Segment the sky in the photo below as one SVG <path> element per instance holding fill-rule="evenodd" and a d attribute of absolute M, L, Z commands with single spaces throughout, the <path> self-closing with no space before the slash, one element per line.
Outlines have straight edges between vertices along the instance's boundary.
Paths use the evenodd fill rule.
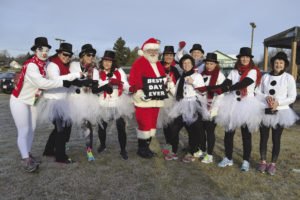
<path fill-rule="evenodd" d="M 126 46 L 133 48 L 137 46 L 141 47 L 144 42 L 151 37 L 161 40 L 161 51 L 165 45 L 172 45 L 177 49 L 179 41 L 187 41 L 186 50 L 190 50 L 194 43 L 200 43 L 206 52 L 212 52 L 218 50 L 231 55 L 238 54 L 240 48 L 246 46 L 250 47 L 251 41 L 251 29 L 250 22 L 255 22 L 256 27 L 254 31 L 253 54 L 257 60 L 263 56 L 263 43 L 264 39 L 278 33 L 295 26 L 300 26 L 300 0 L 294 0 L 196 0 L 153 0 L 149 1 L 141 0 L 52 0 L 45 1 L 37 0 L 0 0 L 0 50 L 7 50 L 12 57 L 29 52 L 35 38 L 41 36 L 47 37 L 50 45 L 52 46 L 51 53 L 55 52 L 59 45 L 55 38 L 63 39 L 72 44 L 74 52 L 78 54 L 83 44 L 90 43 L 97 49 L 97 55 L 101 57 L 106 49 L 112 49 L 116 40 L 121 36 L 126 42 Z"/>

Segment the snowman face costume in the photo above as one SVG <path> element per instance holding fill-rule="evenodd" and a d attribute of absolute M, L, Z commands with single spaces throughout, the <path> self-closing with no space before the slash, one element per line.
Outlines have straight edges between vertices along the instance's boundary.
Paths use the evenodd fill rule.
<path fill-rule="evenodd" d="M 40 47 L 36 49 L 36 54 L 39 59 L 43 61 L 47 60 L 49 51 L 49 48 L 47 47 Z"/>

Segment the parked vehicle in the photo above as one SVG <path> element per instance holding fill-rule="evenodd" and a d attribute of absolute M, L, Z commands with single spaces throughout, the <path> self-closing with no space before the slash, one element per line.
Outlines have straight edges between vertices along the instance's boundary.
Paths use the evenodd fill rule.
<path fill-rule="evenodd" d="M 10 94 L 12 91 L 15 85 L 15 73 L 13 72 L 6 72 L 1 74 L 0 75 L 0 90 L 5 93 Z"/>

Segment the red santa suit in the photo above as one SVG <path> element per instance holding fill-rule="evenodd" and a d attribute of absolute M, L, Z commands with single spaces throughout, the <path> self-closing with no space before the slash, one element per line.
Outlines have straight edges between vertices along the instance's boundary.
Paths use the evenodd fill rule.
<path fill-rule="evenodd" d="M 136 118 L 138 125 L 138 130 L 137 137 L 141 139 L 147 139 L 155 135 L 156 131 L 156 125 L 159 109 L 161 107 L 163 107 L 163 100 L 155 100 L 143 101 L 141 98 L 145 96 L 142 89 L 143 87 L 143 83 L 142 78 L 144 77 L 149 78 L 153 78 L 165 76 L 165 72 L 163 67 L 160 62 L 154 64 L 150 64 L 150 62 L 143 56 L 137 60 L 133 63 L 130 73 L 129 80 L 129 84 L 137 89 L 137 92 L 133 96 L 134 103 L 136 110 Z"/>
<path fill-rule="evenodd" d="M 138 124 L 137 135 L 139 142 L 144 142 L 141 140 L 147 140 L 151 139 L 151 137 L 155 135 L 156 131 L 156 125 L 160 106 L 162 108 L 164 104 L 163 100 L 154 100 L 150 99 L 146 100 L 144 99 L 145 95 L 143 91 L 143 78 L 156 78 L 165 76 L 165 72 L 164 68 L 158 60 L 156 63 L 151 63 L 147 60 L 145 56 L 142 56 L 134 62 L 130 71 L 129 80 L 130 87 L 135 89 L 137 91 L 133 95 L 133 99 L 135 107 L 135 111 L 136 119 Z M 143 51 L 150 49 L 159 49 L 159 45 L 156 39 L 151 38 L 145 42 L 142 48 Z M 139 150 L 142 145 L 139 144 Z"/>

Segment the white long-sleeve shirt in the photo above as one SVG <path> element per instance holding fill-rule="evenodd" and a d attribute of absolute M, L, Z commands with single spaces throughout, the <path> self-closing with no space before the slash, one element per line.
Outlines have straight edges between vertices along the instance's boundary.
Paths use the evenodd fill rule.
<path fill-rule="evenodd" d="M 104 93 L 100 93 L 99 100 L 101 106 L 108 107 L 115 107 L 118 99 L 119 97 L 119 93 L 118 86 L 113 86 L 113 90 L 112 94 L 106 94 L 106 97 L 104 97 Z M 123 83 L 123 92 L 128 93 L 129 91 L 129 85 L 126 74 L 123 70 L 122 68 L 117 68 L 119 69 L 115 69 L 120 73 L 121 79 L 121 80 Z M 106 79 L 107 80 L 101 80 L 103 79 L 99 78 L 99 87 L 100 87 L 110 82 L 107 76 Z M 114 75 L 110 78 L 116 78 L 115 74 L 112 74 Z"/>
<path fill-rule="evenodd" d="M 49 78 L 51 80 L 61 80 L 59 81 L 65 80 L 72 81 L 77 78 L 80 78 L 80 72 L 65 74 L 67 75 L 60 75 L 60 70 L 57 64 L 51 62 L 47 65 L 46 69 L 47 73 L 47 78 Z M 63 87 L 59 87 L 57 88 L 56 88 L 45 91 L 44 96 L 45 98 L 50 99 L 61 99 L 66 98 L 70 90 L 71 89 Z"/>
<path fill-rule="evenodd" d="M 276 110 L 288 109 L 290 104 L 292 104 L 296 99 L 297 95 L 296 84 L 295 80 L 292 75 L 289 74 L 285 72 L 280 75 L 276 76 L 269 74 L 270 73 L 266 74 L 262 77 L 261 85 L 257 88 L 257 94 L 260 95 L 265 98 L 265 97 L 270 96 L 274 97 L 276 101 L 278 101 L 279 105 Z"/>
<path fill-rule="evenodd" d="M 190 76 L 193 80 L 193 82 L 194 83 L 190 84 L 185 81 L 184 83 L 183 90 L 183 98 L 187 98 L 196 96 L 198 93 L 194 88 L 202 87 L 206 85 L 205 84 L 202 75 L 198 73 L 194 73 Z M 174 89 L 170 89 L 170 92 L 174 95 L 177 91 L 177 90 L 179 83 L 180 79 L 179 79 L 176 84 L 176 91 Z"/>
<path fill-rule="evenodd" d="M 213 117 L 217 115 L 218 108 L 220 103 L 220 100 L 223 98 L 224 94 L 220 94 L 222 95 L 214 95 L 213 99 L 212 99 L 210 103 L 208 100 L 208 102 L 211 106 L 209 111 L 212 118 Z M 217 82 L 216 80 L 216 85 L 218 85 L 222 84 L 225 79 L 226 79 L 223 73 L 220 70 L 218 77 Z M 209 86 L 209 84 L 211 77 L 210 75 L 203 75 L 203 79 L 205 84 L 205 86 Z"/>
<path fill-rule="evenodd" d="M 34 105 L 35 100 L 35 96 L 39 89 L 47 90 L 53 88 L 62 87 L 63 85 L 63 81 L 61 80 L 49 80 L 43 77 L 40 72 L 38 66 L 34 63 L 29 63 L 27 66 L 26 72 L 24 77 L 24 81 L 20 93 L 17 98 L 26 104 L 30 105 Z"/>

